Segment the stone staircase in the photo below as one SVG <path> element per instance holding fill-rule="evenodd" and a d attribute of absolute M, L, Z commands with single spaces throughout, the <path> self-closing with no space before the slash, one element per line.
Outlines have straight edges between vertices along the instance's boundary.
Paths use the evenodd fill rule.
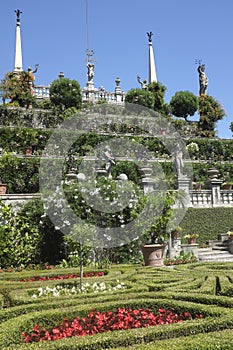
<path fill-rule="evenodd" d="M 198 257 L 200 262 L 233 262 L 233 254 L 229 253 L 228 246 L 228 240 L 221 237 L 218 241 L 213 241 L 209 242 L 210 247 L 204 248 L 199 248 L 198 251 Z"/>

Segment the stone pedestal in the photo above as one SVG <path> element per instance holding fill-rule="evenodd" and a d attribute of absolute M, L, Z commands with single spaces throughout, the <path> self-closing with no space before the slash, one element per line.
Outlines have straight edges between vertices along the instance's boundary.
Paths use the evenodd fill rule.
<path fill-rule="evenodd" d="M 178 190 L 183 190 L 185 193 L 186 195 L 186 199 L 185 197 L 184 201 L 185 206 L 190 206 L 190 196 L 189 191 L 190 183 L 190 179 L 185 175 L 181 175 L 183 176 L 178 176 L 177 183 L 178 181 Z"/>
<path fill-rule="evenodd" d="M 142 167 L 141 166 L 140 171 L 142 175 L 142 180 L 141 180 L 143 187 L 145 195 L 146 194 L 152 192 L 154 189 L 154 180 L 150 177 L 152 173 L 152 168 L 150 167 Z"/>
<path fill-rule="evenodd" d="M 176 256 L 180 254 L 181 250 L 181 238 L 177 237 L 179 238 L 172 238 L 171 241 L 171 245 L 170 258 L 174 258 Z"/>
<path fill-rule="evenodd" d="M 120 78 L 116 78 L 115 83 L 116 83 L 115 92 L 116 101 L 117 103 L 121 103 L 122 101 L 122 91 L 120 85 Z"/>
<path fill-rule="evenodd" d="M 104 169 L 103 169 L 99 168 L 101 169 L 96 169 L 97 178 L 98 177 L 107 176 L 107 171 Z"/>
<path fill-rule="evenodd" d="M 181 249 L 185 254 L 189 253 L 193 253 L 194 255 L 194 256 L 198 258 L 198 246 L 200 245 L 193 243 L 195 244 L 181 244 Z"/>
<path fill-rule="evenodd" d="M 212 202 L 213 206 L 218 206 L 221 202 L 220 187 L 221 189 L 222 180 L 216 179 L 210 179 L 209 183 L 211 188 Z"/>

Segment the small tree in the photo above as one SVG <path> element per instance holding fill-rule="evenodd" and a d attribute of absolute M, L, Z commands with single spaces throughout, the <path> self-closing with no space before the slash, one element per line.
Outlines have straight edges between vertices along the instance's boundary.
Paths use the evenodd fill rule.
<path fill-rule="evenodd" d="M 233 132 L 233 122 L 231 122 L 230 125 L 229 129 Z"/>
<path fill-rule="evenodd" d="M 16 213 L 12 206 L 4 203 L 0 200 L 0 266 L 5 267 L 24 267 L 31 263 L 39 263 L 39 256 L 41 240 L 41 236 L 39 232 L 37 227 L 33 223 L 28 220 L 27 216 L 20 212 Z"/>
<path fill-rule="evenodd" d="M 200 119 L 199 126 L 201 130 L 206 131 L 214 132 L 215 126 L 217 121 L 222 119 L 226 115 L 224 110 L 220 103 L 216 101 L 214 97 L 207 95 L 201 95 L 199 98 L 199 109 Z"/>
<path fill-rule="evenodd" d="M 74 108 L 79 109 L 81 108 L 82 100 L 81 88 L 79 83 L 75 80 L 71 80 L 67 78 L 60 78 L 53 81 L 50 87 L 50 99 L 52 103 L 60 109 L 63 110 L 67 109 L 71 107 L 76 107 Z"/>
<path fill-rule="evenodd" d="M 165 93 L 167 89 L 166 87 L 159 82 L 154 82 L 148 85 L 148 91 L 150 91 L 154 96 L 154 110 L 162 114 L 168 114 L 168 107 L 164 100 Z"/>
<path fill-rule="evenodd" d="M 17 104 L 21 107 L 27 106 L 28 107 L 34 100 L 33 92 L 32 88 L 33 82 L 33 77 L 28 73 L 30 72 L 23 71 L 18 73 L 12 72 L 7 72 L 1 84 L 2 96 L 3 101 L 7 100 L 5 99 L 10 99 L 12 103 L 16 103 Z"/>
<path fill-rule="evenodd" d="M 153 93 L 147 90 L 138 89 L 138 88 L 136 89 L 132 89 L 128 91 L 125 97 L 125 102 L 128 103 L 138 104 L 148 108 L 153 109 L 154 108 L 155 98 Z"/>
<path fill-rule="evenodd" d="M 198 108 L 198 97 L 196 96 L 192 93 L 188 91 L 180 91 L 175 93 L 170 102 L 171 113 L 175 116 L 184 118 L 186 120 L 189 115 L 192 116 L 194 115 Z"/>

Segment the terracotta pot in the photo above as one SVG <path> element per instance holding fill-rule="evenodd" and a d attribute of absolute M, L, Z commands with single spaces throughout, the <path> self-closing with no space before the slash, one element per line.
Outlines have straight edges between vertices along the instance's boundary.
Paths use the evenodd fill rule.
<path fill-rule="evenodd" d="M 145 265 L 146 266 L 151 266 L 156 267 L 163 266 L 164 255 L 166 244 L 152 244 L 150 245 L 143 245 L 141 248 L 143 254 Z"/>
<path fill-rule="evenodd" d="M 231 190 L 232 189 L 232 185 L 230 184 L 225 184 L 221 186 L 223 187 L 222 188 L 226 190 Z"/>
<path fill-rule="evenodd" d="M 174 231 L 171 232 L 172 239 L 176 239 L 179 238 L 179 231 L 174 230 Z"/>
<path fill-rule="evenodd" d="M 24 154 L 27 155 L 32 155 L 32 147 L 28 147 L 24 150 Z"/>
<path fill-rule="evenodd" d="M 0 195 L 5 194 L 6 194 L 7 186 L 6 184 L 0 184 Z"/>
<path fill-rule="evenodd" d="M 189 238 L 188 241 L 189 244 L 195 244 L 196 242 L 196 238 Z"/>

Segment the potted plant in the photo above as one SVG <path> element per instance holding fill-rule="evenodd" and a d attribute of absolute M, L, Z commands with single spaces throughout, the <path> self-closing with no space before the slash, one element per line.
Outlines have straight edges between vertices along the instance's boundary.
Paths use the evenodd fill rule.
<path fill-rule="evenodd" d="M 183 237 L 188 240 L 188 244 L 195 244 L 196 242 L 196 238 L 200 236 L 199 235 L 194 233 L 190 234 L 188 234 Z"/>
<path fill-rule="evenodd" d="M 174 204 L 176 198 L 174 190 L 167 193 L 160 196 L 162 197 L 157 196 L 153 200 L 153 204 L 155 207 L 155 214 L 156 218 L 154 223 L 147 229 L 143 233 L 141 240 L 142 241 L 141 248 L 143 254 L 145 266 L 163 266 L 163 262 L 165 253 L 165 249 L 167 245 L 169 239 L 170 233 L 168 229 L 168 225 L 173 215 L 172 205 Z M 156 216 L 156 210 L 163 200 L 163 207 L 160 211 L 159 215 Z"/>
<path fill-rule="evenodd" d="M 223 182 L 222 185 L 222 189 L 227 190 L 231 190 L 232 188 L 233 182 L 227 181 L 225 182 Z"/>
<path fill-rule="evenodd" d="M 0 179 L 0 195 L 6 194 L 7 189 L 7 185 L 3 183 L 2 182 L 1 177 Z"/>
<path fill-rule="evenodd" d="M 232 240 L 233 242 L 233 228 L 231 228 L 227 233 L 228 237 L 229 235 L 229 240 Z"/>
<path fill-rule="evenodd" d="M 200 182 L 193 182 L 193 186 L 195 190 L 201 190 L 204 185 L 204 182 L 198 181 Z"/>
<path fill-rule="evenodd" d="M 171 235 L 173 239 L 175 239 L 179 238 L 180 234 L 182 230 L 183 229 L 179 226 L 176 227 L 176 228 L 171 231 Z"/>

